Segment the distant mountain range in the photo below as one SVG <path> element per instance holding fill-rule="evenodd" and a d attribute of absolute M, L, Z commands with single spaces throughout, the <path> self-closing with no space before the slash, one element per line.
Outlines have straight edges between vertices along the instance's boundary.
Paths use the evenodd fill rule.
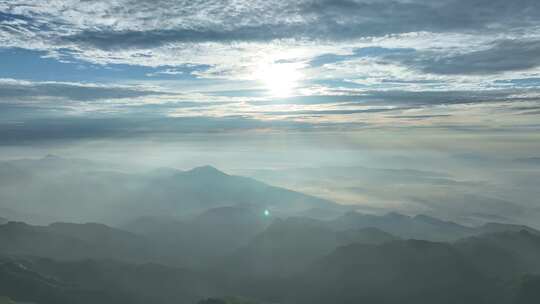
<path fill-rule="evenodd" d="M 0 294 L 4 294 L 17 301 L 44 304 L 125 304 L 166 303 L 194 303 L 208 294 L 221 294 L 220 289 L 212 285 L 212 280 L 192 271 L 155 264 L 129 264 L 117 261 L 95 260 L 88 260 L 61 262 L 39 258 L 30 259 L 12 258 L 1 258 L 0 263 Z"/>
<path fill-rule="evenodd" d="M 540 237 L 524 230 L 519 232 L 507 232 L 493 233 L 465 239 L 456 243 L 442 243 L 419 240 L 406 240 L 389 242 L 379 245 L 352 244 L 340 247 L 294 279 L 303 283 L 303 291 L 294 288 L 297 303 L 328 303 L 332 302 L 349 303 L 512 303 L 520 292 L 515 290 L 526 273 L 539 273 Z M 535 298 L 540 299 L 537 292 Z"/>
<path fill-rule="evenodd" d="M 268 277 L 275 276 L 286 276 L 302 270 L 316 260 L 330 253 L 339 246 L 353 243 L 372 244 L 378 244 L 398 239 L 397 237 L 375 228 L 352 229 L 341 231 L 335 231 L 323 222 L 307 218 L 289 218 L 283 220 L 277 219 L 264 231 L 256 236 L 245 246 L 241 248 L 228 258 L 223 261 L 222 267 L 242 275 L 264 276 Z"/>
<path fill-rule="evenodd" d="M 155 249 L 163 248 L 162 256 L 170 256 L 172 264 L 183 264 L 203 266 L 212 263 L 242 247 L 258 234 L 264 231 L 273 220 L 273 218 L 265 216 L 262 208 L 248 204 L 234 206 L 213 208 L 191 218 L 181 221 L 169 218 L 143 217 L 135 220 L 123 226 L 124 229 L 143 236 L 150 241 Z M 174 255 L 168 254 L 175 251 Z"/>
<path fill-rule="evenodd" d="M 199 167 L 188 171 L 183 171 L 172 169 L 161 169 L 147 172 L 125 173 L 119 169 L 112 170 L 105 165 L 84 160 L 66 159 L 54 156 L 48 156 L 41 159 L 0 162 L 0 207 L 12 209 L 15 217 L 10 219 L 43 224 L 56 221 L 89 222 L 102 222 L 118 225 L 136 217 L 149 216 L 165 216 L 182 217 L 202 212 L 210 208 L 243 204 L 247 204 L 270 210 L 274 215 L 288 215 L 306 212 L 314 208 L 339 214 L 351 209 L 333 202 L 286 189 L 268 185 L 249 178 L 226 174 L 210 166 Z"/>
<path fill-rule="evenodd" d="M 391 240 L 378 243 L 364 243 L 354 242 L 339 246 L 323 256 L 313 260 L 301 271 L 288 275 L 268 272 L 262 277 L 249 270 L 251 261 L 246 260 L 240 271 L 231 272 L 226 268 L 200 271 L 148 263 L 133 264 L 120 261 L 87 259 L 68 261 L 58 261 L 36 257 L 0 257 L 0 293 L 18 301 L 28 301 L 45 304 L 136 303 L 193 303 L 209 297 L 218 299 L 233 295 L 258 301 L 243 302 L 219 300 L 201 303 L 391 303 L 409 304 L 458 303 L 532 304 L 539 300 L 540 237 L 524 230 L 519 232 L 500 232 L 469 238 L 453 243 L 432 242 L 421 240 Z M 284 253 L 291 255 L 290 251 L 277 248 L 276 256 L 258 261 L 262 263 L 288 264 L 280 255 Z M 297 238 L 298 248 L 320 249 L 314 241 Z M 285 224 L 295 226 L 298 222 Z M 260 239 L 253 242 L 259 245 Z"/>
<path fill-rule="evenodd" d="M 540 233 L 536 230 L 527 226 L 498 223 L 487 223 L 481 226 L 475 227 L 470 227 L 424 215 L 419 215 L 412 217 L 393 212 L 387 214 L 382 216 L 361 214 L 357 212 L 351 211 L 342 216 L 330 221 L 328 225 L 336 230 L 355 229 L 359 229 L 369 227 L 374 227 L 405 239 L 418 239 L 436 241 L 451 241 L 470 236 L 486 233 L 505 231 L 517 231 L 526 230 L 532 233 Z"/>
<path fill-rule="evenodd" d="M 10 222 L 0 226 L 0 253 L 10 255 L 47 257 L 62 260 L 75 260 L 88 258 L 105 259 L 116 259 L 130 261 L 144 261 L 150 259 L 150 252 L 151 248 L 147 240 L 131 233 L 98 224 L 79 224 L 55 223 L 48 226 L 33 226 L 20 222 Z"/>
<path fill-rule="evenodd" d="M 141 173 L 126 173 L 83 160 L 70 160 L 49 156 L 38 160 L 24 160 L 0 163 L 0 301 L 46 304 L 136 304 L 141 303 L 260 304 L 264 303 L 301 304 L 333 303 L 432 304 L 525 304 L 540 303 L 540 232 L 528 226 L 492 223 L 471 227 L 425 215 L 409 216 L 393 212 L 383 215 L 363 214 L 332 202 L 242 177 L 229 175 L 209 166 L 184 171 L 164 169 Z M 102 219 L 107 223 L 74 223 L 69 220 Z M 21 220 L 26 218 L 45 224 L 29 224 Z M 48 222 L 55 217 L 52 211 L 64 222 Z"/>
<path fill-rule="evenodd" d="M 525 226 L 492 223 L 477 227 L 469 227 L 421 215 L 413 217 L 392 213 L 381 216 L 367 215 L 351 212 L 332 220 L 320 220 L 303 217 L 279 217 L 274 215 L 266 216 L 263 208 L 250 204 L 213 208 L 192 217 L 183 220 L 167 217 L 142 217 L 129 222 L 119 229 L 99 224 L 84 224 L 54 223 L 47 226 L 34 226 L 19 222 L 10 222 L 0 226 L 0 251 L 11 254 L 46 257 L 65 260 L 75 260 L 84 258 L 117 259 L 133 262 L 157 262 L 166 264 L 193 267 L 208 267 L 225 263 L 229 269 L 237 269 L 258 275 L 288 275 L 300 270 L 311 262 L 328 254 L 337 247 L 351 243 L 378 244 L 400 239 L 414 239 L 451 242 L 462 239 L 491 233 L 527 231 L 533 235 L 540 235 L 538 231 Z"/>
<path fill-rule="evenodd" d="M 417 303 L 497 303 L 497 297 L 490 291 L 495 285 L 476 270 L 463 255 L 450 244 L 416 240 L 389 242 L 378 246 L 358 244 L 353 244 L 339 248 L 330 255 L 322 259 L 297 279 L 304 284 L 300 291 L 294 290 L 296 301 L 300 303 Z"/>

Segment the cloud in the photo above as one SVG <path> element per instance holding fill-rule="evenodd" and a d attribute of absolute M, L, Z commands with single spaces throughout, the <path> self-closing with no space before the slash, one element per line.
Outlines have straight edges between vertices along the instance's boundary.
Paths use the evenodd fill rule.
<path fill-rule="evenodd" d="M 64 43 L 73 43 L 84 46 L 105 50 L 140 49 L 154 48 L 159 47 L 168 43 L 190 43 L 213 42 L 227 42 L 240 41 L 238 42 L 263 41 L 281 38 L 285 38 L 283 34 L 290 30 L 288 27 L 282 28 L 278 26 L 260 26 L 258 27 L 247 27 L 234 30 L 196 30 L 188 29 L 166 30 L 138 31 L 85 31 L 69 36 L 60 37 L 60 41 Z"/>
<path fill-rule="evenodd" d="M 345 63 L 350 63 L 362 58 L 380 64 L 396 64 L 417 70 L 417 72 L 440 75 L 493 75 L 508 72 L 528 70 L 540 67 L 540 40 L 532 39 L 507 39 L 495 41 L 480 50 L 460 50 L 459 52 L 446 50 L 417 50 L 410 48 L 396 48 L 368 47 L 354 49 L 350 55 L 323 54 L 314 58 L 309 62 L 312 67 L 322 66 L 326 64 Z M 533 77 L 521 79 L 506 79 L 495 81 L 493 85 L 510 84 L 518 86 L 536 85 L 539 78 Z M 383 83 L 401 83 L 432 84 L 441 82 L 434 79 L 410 80 L 404 79 L 381 79 Z"/>
<path fill-rule="evenodd" d="M 366 114 L 379 113 L 391 111 L 401 110 L 402 109 L 382 108 L 372 108 L 370 109 L 338 109 L 316 110 L 309 110 L 287 111 L 271 111 L 261 112 L 260 114 L 272 116 L 311 116 L 334 115 L 343 115 L 362 114 Z"/>
<path fill-rule="evenodd" d="M 489 49 L 454 55 L 448 55 L 432 54 L 428 55 L 420 53 L 400 59 L 401 63 L 421 70 L 428 73 L 447 75 L 483 75 L 522 70 L 532 69 L 540 66 L 540 40 L 501 40 L 495 42 Z"/>
<path fill-rule="evenodd" d="M 69 48 L 79 51 L 85 48 L 106 50 L 144 49 L 179 43 L 234 42 L 267 41 L 279 39 L 339 41 L 416 32 L 464 32 L 471 31 L 494 32 L 538 25 L 537 17 L 540 13 L 540 5 L 535 0 L 518 0 L 509 2 L 504 0 L 460 0 L 436 1 L 414 0 L 407 1 L 389 0 L 368 1 L 358 0 L 311 0 L 291 1 L 263 0 L 251 1 L 198 1 L 162 0 L 150 6 L 146 1 L 68 1 L 57 1 L 29 6 L 25 0 L 0 1 L 2 14 L 0 31 L 9 45 L 18 41 L 28 46 L 29 38 L 34 38 L 33 47 Z"/>
<path fill-rule="evenodd" d="M 343 106 L 358 105 L 401 106 L 408 106 L 412 107 L 446 105 L 468 104 L 509 101 L 536 100 L 536 97 L 519 97 L 514 95 L 522 91 L 510 89 L 501 89 L 497 90 L 476 90 L 450 91 L 446 90 L 430 91 L 384 90 L 371 90 L 353 91 L 339 90 L 340 94 L 318 95 L 292 97 L 288 98 L 253 101 L 249 103 L 255 105 L 290 104 L 299 105 L 309 105 L 339 103 Z"/>
<path fill-rule="evenodd" d="M 363 57 L 382 58 L 392 55 L 398 55 L 415 53 L 415 49 L 411 48 L 386 48 L 377 46 L 368 47 L 358 48 L 352 50 L 351 54 L 340 55 L 338 54 L 323 54 L 315 57 L 310 60 L 310 66 L 315 67 L 321 66 L 325 64 L 332 63 L 341 62 Z"/>
<path fill-rule="evenodd" d="M 306 119 L 342 122 L 346 120 L 362 124 L 357 116 L 376 116 L 387 121 L 394 118 L 400 123 L 430 123 L 443 115 L 457 124 L 469 125 L 492 124 L 487 119 L 479 124 L 463 118 L 465 109 L 488 116 L 488 106 L 472 108 L 477 105 L 531 101 L 538 97 L 537 78 L 540 45 L 540 3 L 532 0 L 505 1 L 501 0 L 380 0 L 214 1 L 160 0 L 151 3 L 139 0 L 95 1 L 51 1 L 47 4 L 31 3 L 25 0 L 0 1 L 0 44 L 14 52 L 3 61 L 14 59 L 27 62 L 36 57 L 41 58 L 40 76 L 31 77 L 33 63 L 27 64 L 27 72 L 2 77 L 30 79 L 35 81 L 0 81 L 0 102 L 5 104 L 30 103 L 35 107 L 12 107 L 10 111 L 19 115 L 25 110 L 43 112 L 36 104 L 49 103 L 51 110 L 68 105 L 73 109 L 80 107 L 82 112 L 127 112 L 147 117 L 166 116 L 196 116 L 219 117 L 242 115 L 256 119 Z M 264 75 L 264 68 L 281 64 L 295 65 L 303 78 L 299 79 L 294 98 L 271 98 L 258 74 Z M 413 112 L 388 115 L 382 113 L 396 109 Z M 462 112 L 457 114 L 434 109 L 443 107 Z M 9 70 L 22 71 L 19 65 L 11 64 Z M 17 47 L 34 50 L 22 55 Z M 62 62 L 65 68 L 56 70 L 55 62 Z M 522 116 L 522 120 L 530 120 L 534 115 Z M 490 107 L 499 113 L 505 109 Z"/>
<path fill-rule="evenodd" d="M 171 93 L 162 92 L 146 88 L 129 86 L 106 85 L 60 82 L 33 82 L 8 79 L 0 79 L 0 102 L 29 101 L 33 101 L 47 99 L 55 99 L 78 101 L 93 101 L 107 99 L 120 99 L 131 98 L 154 95 L 165 95 Z"/>
<path fill-rule="evenodd" d="M 143 1 L 120 1 L 116 3 L 98 2 L 94 4 L 95 12 L 72 5 L 66 5 L 54 12 L 55 5 L 48 9 L 39 6 L 32 9 L 11 9 L 15 11 L 24 11 L 24 18 L 52 18 L 57 15 L 58 21 L 78 26 L 70 33 L 57 35 L 60 41 L 106 50 L 129 48 L 151 48 L 170 43 L 203 42 L 265 41 L 277 39 L 344 40 L 423 31 L 438 32 L 477 30 L 488 31 L 498 27 L 513 28 L 529 25 L 537 21 L 535 17 L 540 14 L 540 6 L 533 0 L 519 0 L 511 2 L 500 0 L 401 1 L 308 0 L 297 1 L 161 1 L 152 9 Z"/>
<path fill-rule="evenodd" d="M 503 82 L 532 76 L 519 72 L 537 68 L 540 30 L 540 5 L 534 0 L 505 1 L 501 0 L 434 0 L 386 0 L 366 1 L 362 0 L 238 1 L 204 1 L 160 0 L 152 4 L 138 0 L 98 1 L 53 1 L 46 4 L 32 3 L 24 0 L 0 1 L 0 44 L 5 48 L 35 50 L 30 56 L 47 57 L 47 71 L 51 67 L 50 60 L 64 61 L 63 73 L 38 73 L 43 80 L 68 81 L 60 75 L 78 76 L 78 81 L 102 81 L 110 75 L 117 79 L 122 77 L 146 81 L 169 80 L 210 80 L 247 81 L 254 91 L 260 88 L 260 80 L 253 77 L 264 65 L 289 63 L 297 65 L 305 77 L 304 84 L 318 83 L 330 87 L 352 86 L 378 90 L 389 89 L 407 89 L 411 91 L 456 90 L 489 89 L 492 85 L 510 87 L 524 84 Z M 462 75 L 474 76 L 499 75 L 505 72 L 516 72 L 500 78 L 498 83 L 478 78 L 460 79 Z M 7 77 L 42 80 L 18 71 L 15 76 L 2 74 Z M 85 67 L 93 67 L 87 72 L 65 68 L 69 66 Z M 233 82 L 228 88 L 233 92 L 239 84 Z M 8 65 L 11 70 L 22 71 L 15 65 Z M 11 56 L 22 61 L 27 57 Z M 122 64 L 120 71 L 112 71 Z"/>
<path fill-rule="evenodd" d="M 149 138 L 166 139 L 170 136 L 174 138 L 179 134 L 216 134 L 235 133 L 244 131 L 293 130 L 311 130 L 317 126 L 307 123 L 281 120 L 265 121 L 239 116 L 217 117 L 202 116 L 192 117 L 153 117 L 144 115 L 129 115 L 115 116 L 107 115 L 50 117 L 27 119 L 15 122 L 4 121 L 0 120 L 0 145 L 16 145 L 60 141 L 66 141 L 96 139 L 132 138 Z M 329 126 L 334 124 L 320 124 Z"/>
<path fill-rule="evenodd" d="M 424 115 L 404 115 L 392 116 L 392 118 L 402 119 L 421 120 L 429 119 L 434 118 L 443 118 L 450 117 L 453 115 L 445 114 L 428 114 Z"/>

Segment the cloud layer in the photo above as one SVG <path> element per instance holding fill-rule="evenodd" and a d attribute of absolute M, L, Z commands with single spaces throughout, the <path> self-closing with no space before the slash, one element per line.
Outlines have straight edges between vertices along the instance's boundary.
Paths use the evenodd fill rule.
<path fill-rule="evenodd" d="M 81 0 L 0 0 L 0 158 L 16 158 L 56 153 L 118 161 L 187 167 L 210 164 L 247 171 L 254 168 L 280 169 L 274 172 L 252 175 L 272 182 L 342 202 L 363 205 L 368 212 L 388 208 L 414 213 L 440 213 L 458 218 L 462 216 L 538 222 L 540 118 L 540 1 L 536 0 Z"/>
<path fill-rule="evenodd" d="M 0 60 L 5 68 L 0 75 L 0 106 L 5 110 L 0 119 L 10 122 L 34 117 L 86 115 L 94 118 L 115 115 L 121 120 L 132 116 L 171 119 L 200 117 L 201 121 L 231 117 L 239 117 L 261 123 L 250 125 L 255 129 L 291 123 L 321 128 L 340 124 L 379 127 L 400 126 L 484 128 L 493 129 L 535 126 L 540 82 L 540 4 L 533 0 L 504 1 L 500 0 L 339 0 L 263 1 L 161 0 L 152 2 L 136 0 L 96 1 L 57 0 L 44 3 L 26 0 L 0 1 Z M 273 96 L 272 91 L 293 73 L 295 83 L 287 84 L 289 96 Z"/>

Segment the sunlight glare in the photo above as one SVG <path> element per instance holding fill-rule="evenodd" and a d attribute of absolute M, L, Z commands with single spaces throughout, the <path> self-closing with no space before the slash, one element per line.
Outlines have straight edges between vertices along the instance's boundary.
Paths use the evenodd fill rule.
<path fill-rule="evenodd" d="M 298 85 L 303 75 L 299 70 L 300 68 L 299 64 L 293 63 L 272 63 L 261 65 L 257 73 L 257 78 L 264 84 L 270 95 L 277 97 L 286 97 L 291 96 L 294 92 L 294 90 Z"/>

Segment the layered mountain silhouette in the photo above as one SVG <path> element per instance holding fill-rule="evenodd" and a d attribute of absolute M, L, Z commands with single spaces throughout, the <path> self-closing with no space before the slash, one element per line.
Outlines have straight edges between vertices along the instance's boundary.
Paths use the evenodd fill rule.
<path fill-rule="evenodd" d="M 354 244 L 338 248 L 335 252 L 319 261 L 298 279 L 303 285 L 300 292 L 291 290 L 292 297 L 297 297 L 298 303 L 427 303 L 495 303 L 491 289 L 494 285 L 471 265 L 468 260 L 449 244 L 417 240 L 391 242 L 380 245 L 372 245 Z"/>
<path fill-rule="evenodd" d="M 197 250 L 215 250 L 221 253 L 198 261 L 209 261 L 209 266 L 183 261 L 189 268 L 171 263 L 170 255 L 190 256 L 195 239 L 185 240 L 180 230 L 174 247 L 168 241 L 152 240 L 145 235 L 128 232 L 98 224 L 78 224 L 58 223 L 47 226 L 35 226 L 14 222 L 0 225 L 0 273 L 0 292 L 17 301 L 31 301 L 39 303 L 140 303 L 169 303 L 172 298 L 181 303 L 195 303 L 202 299 L 236 295 L 263 302 L 284 303 L 357 303 L 362 302 L 393 303 L 520 303 L 535 297 L 536 275 L 540 274 L 540 236 L 527 230 L 513 231 L 511 225 L 507 231 L 476 235 L 452 242 L 437 242 L 422 240 L 404 240 L 374 227 L 343 230 L 336 230 L 332 225 L 333 221 L 323 221 L 306 218 L 275 219 L 269 224 L 256 219 L 242 227 L 258 227 L 262 231 L 251 236 L 240 234 L 234 242 L 235 229 L 227 233 L 228 219 L 236 218 L 239 222 L 252 214 L 253 209 L 236 206 L 210 210 L 188 221 L 174 223 L 193 234 L 196 229 L 214 227 L 204 236 L 217 242 L 213 249 L 208 242 Z M 228 241 L 235 245 L 224 250 Z"/>
<path fill-rule="evenodd" d="M 11 219 L 43 223 L 68 220 L 78 222 L 102 222 L 118 225 L 139 216 L 175 216 L 180 217 L 186 214 L 196 214 L 211 208 L 241 204 L 249 204 L 264 208 L 270 208 L 274 214 L 290 214 L 303 212 L 315 208 L 324 210 L 345 212 L 347 208 L 333 202 L 286 189 L 268 185 L 250 178 L 226 174 L 209 165 L 186 171 L 171 169 L 162 169 L 148 172 L 126 173 L 119 169 L 112 170 L 102 164 L 96 164 L 89 161 L 66 159 L 54 156 L 49 156 L 38 160 L 24 160 L 0 162 L 0 180 L 4 175 L 9 182 L 0 183 L 0 199 L 6 207 L 21 212 L 21 217 Z M 27 210 L 40 214 L 40 217 L 30 215 Z"/>
<path fill-rule="evenodd" d="M 493 223 L 477 227 L 469 227 L 424 216 L 409 217 L 395 213 L 379 216 L 348 213 L 337 219 L 325 221 L 302 217 L 286 217 L 266 216 L 263 209 L 252 204 L 213 208 L 189 218 L 181 220 L 167 217 L 144 217 L 131 221 L 120 229 L 93 223 L 84 224 L 56 223 L 45 226 L 34 226 L 19 222 L 10 222 L 0 226 L 0 249 L 8 254 L 49 257 L 57 259 L 106 258 L 140 262 L 153 261 L 173 265 L 202 267 L 226 262 L 230 267 L 262 275 L 287 275 L 299 270 L 312 261 L 329 253 L 338 246 L 352 243 L 377 244 L 398 239 L 420 239 L 434 241 L 454 241 L 462 238 L 479 235 L 493 235 L 496 231 L 518 232 L 533 236 L 540 235 L 538 231 L 528 227 Z M 466 242 L 462 241 L 465 248 Z"/>
<path fill-rule="evenodd" d="M 282 220 L 276 220 L 263 232 L 254 237 L 246 246 L 239 249 L 234 255 L 223 261 L 223 265 L 233 270 L 240 270 L 238 275 L 265 276 L 275 276 L 280 277 L 289 275 L 301 270 L 314 261 L 330 253 L 336 248 L 342 245 L 354 243 L 371 244 L 378 244 L 398 239 L 392 235 L 375 228 L 352 229 L 341 231 L 336 231 L 332 229 L 324 222 L 306 218 L 289 218 Z"/>
<path fill-rule="evenodd" d="M 98 260 L 88 260 L 65 262 L 60 262 L 47 259 L 26 259 L 2 258 L 0 262 L 0 294 L 7 294 L 12 298 L 19 301 L 48 304 L 85 304 L 100 303 L 104 304 L 129 303 L 194 303 L 208 294 L 219 294 L 219 289 L 211 284 L 212 280 L 188 270 L 154 264 L 129 264 L 121 262 Z"/>
<path fill-rule="evenodd" d="M 154 248 L 161 251 L 160 255 L 164 257 L 169 256 L 172 264 L 183 264 L 203 266 L 216 261 L 220 258 L 230 254 L 247 243 L 256 235 L 266 229 L 273 219 L 264 215 L 264 209 L 249 204 L 213 208 L 191 218 L 182 221 L 169 218 L 159 218 L 145 217 L 137 219 L 127 224 L 123 228 L 144 237 L 152 243 Z M 170 255 L 173 251 L 176 255 Z"/>
<path fill-rule="evenodd" d="M 151 171 L 131 173 L 86 161 L 48 156 L 42 159 L 0 162 L 0 297 L 0 301 L 46 304 L 189 303 L 217 304 L 278 303 L 312 304 L 321 303 L 444 304 L 512 304 L 537 303 L 540 298 L 540 232 L 527 226 L 502 223 L 488 223 L 478 226 L 467 226 L 425 215 L 410 216 L 393 212 L 382 215 L 364 214 L 326 200 L 262 183 L 249 178 L 230 175 L 208 166 L 183 171 L 167 168 Z"/>
<path fill-rule="evenodd" d="M 533 292 L 533 286 L 537 286 L 538 278 L 524 275 L 530 273 L 539 273 L 537 255 L 540 251 L 538 244 L 540 237 L 524 230 L 519 232 L 503 232 L 468 238 L 454 243 L 443 243 L 420 240 L 399 240 L 377 245 L 353 244 L 341 247 L 311 266 L 308 270 L 294 279 L 302 284 L 304 292 L 291 291 L 291 297 L 298 296 L 296 301 L 300 303 L 327 303 L 331 302 L 348 303 L 512 303 L 519 303 L 525 299 L 537 299 L 538 293 Z M 519 290 L 516 297 L 515 288 Z"/>
<path fill-rule="evenodd" d="M 537 256 L 536 252 L 540 251 L 540 236 L 526 230 L 522 230 L 517 232 L 509 231 L 490 233 L 457 241 L 454 246 L 463 254 L 467 255 L 476 268 L 489 275 L 495 277 L 518 277 L 528 273 L 540 273 L 540 261 Z"/>
<path fill-rule="evenodd" d="M 487 223 L 481 226 L 475 227 L 470 227 L 424 215 L 418 215 L 413 217 L 393 212 L 387 214 L 382 216 L 361 214 L 357 212 L 351 211 L 331 221 L 329 225 L 335 229 L 339 230 L 350 229 L 356 229 L 369 227 L 373 227 L 406 239 L 419 239 L 437 241 L 451 241 L 466 237 L 487 233 L 506 231 L 518 231 L 525 230 L 535 234 L 540 232 L 527 226 L 499 223 Z"/>
<path fill-rule="evenodd" d="M 63 260 L 74 260 L 88 258 L 95 258 L 118 259 L 129 261 L 143 261 L 151 258 L 151 247 L 144 238 L 130 233 L 98 224 L 79 224 L 55 223 L 48 226 L 34 226 L 19 222 L 10 222 L 0 226 L 0 252 L 4 254 L 15 255 L 46 257 Z"/>

